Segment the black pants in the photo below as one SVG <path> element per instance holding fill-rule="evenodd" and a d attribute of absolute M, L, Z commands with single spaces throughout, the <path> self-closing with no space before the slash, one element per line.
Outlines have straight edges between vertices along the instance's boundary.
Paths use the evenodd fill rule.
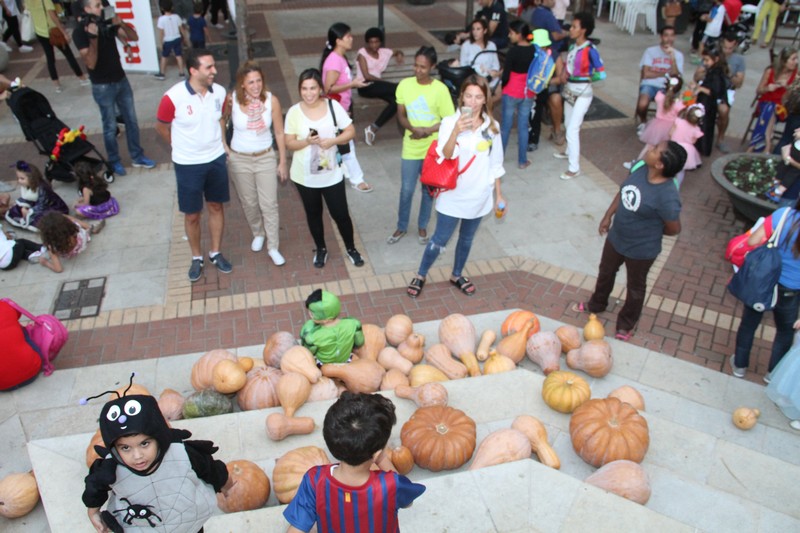
<path fill-rule="evenodd" d="M 8 266 L 1 269 L 4 270 L 13 270 L 19 263 L 23 259 L 27 260 L 32 253 L 40 250 L 42 245 L 26 239 L 21 238 L 19 239 L 15 239 L 15 244 L 12 249 L 12 259 Z"/>
<path fill-rule="evenodd" d="M 529 122 L 530 126 L 528 144 L 538 144 L 540 139 L 542 119 L 549 101 L 550 92 L 546 89 L 536 95 L 532 116 Z"/>
<path fill-rule="evenodd" d="M 218 22 L 218 13 L 221 9 L 225 21 L 229 21 L 229 12 L 226 0 L 203 0 L 203 15 L 209 10 L 209 4 L 211 14 L 210 19 L 211 25 L 216 25 Z"/>
<path fill-rule="evenodd" d="M 7 42 L 10 37 L 13 36 L 16 42 L 18 47 L 23 45 L 21 38 L 20 30 L 19 25 L 19 21 L 18 17 L 6 15 L 3 10 L 3 16 L 7 24 L 7 28 L 2 37 L 3 42 Z"/>
<path fill-rule="evenodd" d="M 317 249 L 326 248 L 323 220 L 323 197 L 328 209 L 338 228 L 347 250 L 354 248 L 354 231 L 348 208 L 344 179 L 337 184 L 322 188 L 311 188 L 295 183 L 300 195 L 305 211 L 309 229 Z"/>
<path fill-rule="evenodd" d="M 381 127 L 396 115 L 397 109 L 395 95 L 397 84 L 381 80 L 372 82 L 370 85 L 358 89 L 359 96 L 366 98 L 374 98 L 384 100 L 387 104 L 374 123 L 379 129 Z"/>
<path fill-rule="evenodd" d="M 630 331 L 634 328 L 640 317 L 645 299 L 647 275 L 655 259 L 632 259 L 618 253 L 607 238 L 602 253 L 598 276 L 594 293 L 588 303 L 588 310 L 593 313 L 599 313 L 607 309 L 609 297 L 613 289 L 616 274 L 621 266 L 625 264 L 627 276 L 627 293 L 624 306 L 620 311 L 617 318 L 616 329 L 620 331 Z"/>
<path fill-rule="evenodd" d="M 51 44 L 48 37 L 42 37 L 37 34 L 37 38 L 45 53 L 48 70 L 51 80 L 55 81 L 59 79 L 56 68 L 54 48 Z M 58 48 L 66 59 L 76 76 L 81 77 L 84 73 L 76 60 L 68 43 L 67 45 Z"/>

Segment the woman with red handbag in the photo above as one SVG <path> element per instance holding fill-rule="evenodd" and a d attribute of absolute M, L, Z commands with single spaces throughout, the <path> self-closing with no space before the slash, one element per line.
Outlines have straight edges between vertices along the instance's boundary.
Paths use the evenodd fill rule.
<path fill-rule="evenodd" d="M 500 178 L 504 175 L 502 142 L 498 123 L 492 117 L 492 109 L 488 84 L 484 78 L 473 74 L 468 77 L 461 86 L 458 102 L 459 112 L 443 119 L 438 132 L 440 142 L 437 149 L 440 157 L 457 160 L 459 173 L 455 188 L 441 191 L 436 200 L 437 223 L 435 232 L 425 248 L 419 269 L 407 288 L 408 295 L 413 298 L 418 297 L 424 286 L 428 271 L 455 231 L 456 227 L 460 225 L 450 282 L 466 295 L 471 296 L 476 292 L 475 286 L 462 272 L 469 255 L 474 237 L 480 225 L 482 218 L 494 209 L 497 216 L 505 216 L 506 204 L 501 192 Z"/>

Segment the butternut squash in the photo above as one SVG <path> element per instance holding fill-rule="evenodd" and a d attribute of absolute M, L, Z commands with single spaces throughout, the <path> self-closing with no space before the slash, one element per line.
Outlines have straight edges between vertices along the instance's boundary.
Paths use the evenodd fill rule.
<path fill-rule="evenodd" d="M 531 445 L 527 436 L 516 429 L 500 429 L 489 434 L 479 445 L 469 470 L 476 470 L 485 467 L 529 458 L 531 454 Z"/>
<path fill-rule="evenodd" d="M 290 417 L 280 413 L 271 413 L 266 419 L 266 431 L 269 438 L 274 441 L 280 441 L 291 435 L 303 435 L 312 433 L 315 427 L 315 422 L 313 418 L 309 417 Z"/>
<path fill-rule="evenodd" d="M 323 364 L 321 370 L 323 375 L 327 377 L 341 379 L 350 392 L 361 393 L 372 393 L 378 390 L 386 370 L 374 360 L 370 359 L 359 359 L 350 363 L 338 364 Z"/>
<path fill-rule="evenodd" d="M 285 351 L 281 358 L 280 364 L 280 368 L 284 373 L 289 372 L 294 372 L 299 373 L 306 377 L 311 384 L 317 383 L 322 374 L 320 370 L 316 365 L 315 359 L 309 350 L 302 346 L 296 345 Z"/>
<path fill-rule="evenodd" d="M 380 390 L 393 390 L 400 385 L 409 385 L 409 377 L 398 370 L 393 368 L 387 371 L 384 375 L 380 386 Z"/>
<path fill-rule="evenodd" d="M 426 363 L 440 370 L 450 379 L 460 379 L 467 376 L 467 368 L 461 362 L 457 361 L 452 357 L 449 349 L 444 344 L 434 344 L 425 351 L 425 359 Z"/>
<path fill-rule="evenodd" d="M 277 385 L 277 395 L 287 417 L 292 417 L 298 408 L 302 406 L 307 400 L 310 394 L 311 389 L 311 385 L 304 375 L 294 372 L 285 372 L 280 378 Z"/>
<path fill-rule="evenodd" d="M 404 357 L 394 347 L 388 346 L 379 351 L 377 362 L 387 370 L 396 369 L 406 375 L 410 372 L 414 363 Z"/>
<path fill-rule="evenodd" d="M 563 325 L 556 329 L 555 333 L 561 343 L 561 350 L 564 355 L 572 349 L 578 348 L 582 345 L 581 334 L 577 327 L 570 325 Z"/>
<path fill-rule="evenodd" d="M 402 342 L 398 345 L 397 350 L 402 356 L 412 363 L 416 364 L 422 360 L 424 350 L 425 336 L 416 333 L 412 333 Z"/>
<path fill-rule="evenodd" d="M 526 347 L 526 351 L 528 358 L 538 365 L 547 376 L 552 372 L 560 369 L 561 342 L 555 333 L 540 331 L 531 336 L 527 341 Z"/>
<path fill-rule="evenodd" d="M 425 383 L 446 381 L 449 379 L 442 371 L 431 365 L 425 364 L 417 364 L 412 369 L 408 376 L 410 385 L 414 387 L 425 384 Z"/>
<path fill-rule="evenodd" d="M 584 339 L 588 341 L 593 340 L 600 340 L 604 338 L 605 334 L 605 330 L 603 325 L 596 315 L 596 314 L 591 313 L 583 331 Z"/>
<path fill-rule="evenodd" d="M 507 356 L 517 364 L 526 356 L 526 345 L 529 333 L 533 328 L 535 324 L 534 320 L 529 320 L 521 329 L 505 337 L 499 341 L 495 349 L 499 354 Z"/>
<path fill-rule="evenodd" d="M 611 347 L 609 343 L 602 339 L 600 340 L 590 340 L 585 343 L 579 348 L 568 352 L 566 358 L 567 365 L 571 368 L 581 370 L 593 377 L 603 377 L 609 373 L 612 367 L 613 361 Z"/>
<path fill-rule="evenodd" d="M 412 387 L 407 385 L 398 385 L 394 390 L 396 396 L 400 398 L 412 400 L 419 407 L 426 407 L 436 405 L 446 406 L 448 402 L 448 393 L 446 388 L 438 382 L 431 382 L 416 387 Z"/>
<path fill-rule="evenodd" d="M 585 482 L 642 505 L 646 504 L 651 495 L 651 490 L 649 478 L 646 472 L 638 463 L 628 460 L 618 460 L 607 463 L 585 479 Z"/>
<path fill-rule="evenodd" d="M 369 359 L 376 362 L 379 353 L 386 345 L 386 338 L 382 329 L 376 325 L 370 324 L 362 324 L 362 331 L 366 340 L 361 347 L 355 348 L 353 352 L 361 359 Z"/>
<path fill-rule="evenodd" d="M 547 433 L 545 428 L 541 421 L 530 415 L 519 415 L 513 422 L 511 427 L 525 434 L 530 442 L 531 449 L 537 456 L 540 462 L 545 465 L 555 469 L 560 469 L 560 460 L 555 451 L 548 442 Z"/>
<path fill-rule="evenodd" d="M 492 345 L 495 341 L 497 336 L 494 330 L 484 330 L 482 333 L 475 353 L 477 360 L 482 362 L 487 360 L 490 355 L 490 350 Z"/>

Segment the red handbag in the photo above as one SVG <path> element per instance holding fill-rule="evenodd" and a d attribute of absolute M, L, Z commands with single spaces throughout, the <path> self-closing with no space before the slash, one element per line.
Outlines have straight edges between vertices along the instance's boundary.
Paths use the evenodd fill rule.
<path fill-rule="evenodd" d="M 770 238 L 772 231 L 772 218 L 771 215 L 765 219 L 761 218 L 753 227 L 743 234 L 738 235 L 732 238 L 727 244 L 724 257 L 737 268 L 741 268 L 744 262 L 746 254 L 765 243 Z M 752 233 L 759 228 L 763 223 L 766 233 L 764 241 L 754 246 L 750 246 L 747 242 Z"/>
<path fill-rule="evenodd" d="M 475 159 L 474 154 L 462 170 L 458 170 L 458 158 L 450 159 L 441 157 L 437 152 L 438 143 L 435 139 L 430 146 L 423 161 L 420 179 L 421 183 L 427 187 L 430 195 L 434 198 L 438 196 L 440 192 L 453 189 L 456 187 L 458 176 L 467 171 Z"/>

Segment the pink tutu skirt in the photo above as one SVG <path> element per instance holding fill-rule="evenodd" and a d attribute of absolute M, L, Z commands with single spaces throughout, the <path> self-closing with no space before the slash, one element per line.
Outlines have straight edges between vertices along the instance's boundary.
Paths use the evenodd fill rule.
<path fill-rule="evenodd" d="M 692 144 L 687 143 L 683 142 L 679 142 L 680 145 L 686 150 L 687 156 L 686 162 L 683 169 L 686 170 L 692 170 L 700 167 L 702 163 L 702 159 L 696 147 Z"/>
<path fill-rule="evenodd" d="M 666 140 L 669 140 L 669 134 L 675 120 L 670 119 L 652 118 L 646 125 L 639 138 L 642 142 L 654 146 Z"/>

